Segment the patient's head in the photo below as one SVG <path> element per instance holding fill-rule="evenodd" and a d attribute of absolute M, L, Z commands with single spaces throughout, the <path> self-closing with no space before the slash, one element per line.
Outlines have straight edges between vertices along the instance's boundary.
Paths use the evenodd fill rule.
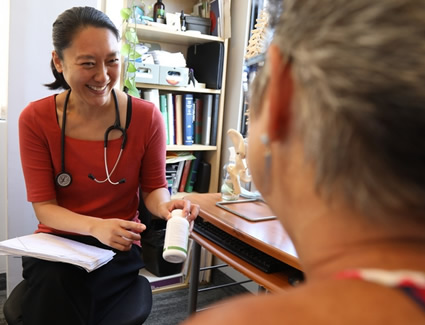
<path fill-rule="evenodd" d="M 411 214 L 421 214 L 425 207 L 425 1 L 413 0 L 389 0 L 381 1 L 359 0 L 285 0 L 283 14 L 272 23 L 275 29 L 272 43 L 278 47 L 291 72 L 293 87 L 290 110 L 293 123 L 290 132 L 301 139 L 305 158 L 314 167 L 316 187 L 321 195 L 328 198 L 341 192 L 349 206 L 364 213 L 376 216 L 397 213 L 401 211 Z M 267 98 L 267 88 L 269 77 L 275 70 L 267 64 L 256 78 L 251 104 L 251 119 L 261 119 L 262 110 L 266 108 L 262 99 Z M 270 0 L 270 8 L 273 16 L 282 2 Z"/>

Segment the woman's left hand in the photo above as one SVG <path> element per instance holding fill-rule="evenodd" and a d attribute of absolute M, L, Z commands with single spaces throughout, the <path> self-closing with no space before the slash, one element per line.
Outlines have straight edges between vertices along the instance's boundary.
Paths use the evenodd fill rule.
<path fill-rule="evenodd" d="M 170 195 L 167 189 L 163 188 L 159 188 L 149 193 L 142 192 L 143 199 L 148 210 L 155 215 L 159 217 L 163 218 L 167 220 L 171 217 L 171 212 L 176 209 L 180 209 L 183 210 L 183 215 L 186 217 L 190 224 L 190 231 L 193 227 L 194 221 L 199 214 L 200 208 L 198 204 L 192 204 L 189 200 L 181 199 L 174 199 L 170 200 Z"/>
<path fill-rule="evenodd" d="M 160 207 L 159 208 L 161 216 L 163 216 L 168 220 L 171 216 L 171 211 L 175 210 L 176 209 L 182 209 L 183 211 L 183 215 L 185 215 L 190 223 L 195 220 L 199 213 L 200 209 L 199 205 L 191 203 L 189 200 L 181 199 L 179 200 L 175 199 L 177 200 L 172 200 L 168 202 L 162 203 Z"/>

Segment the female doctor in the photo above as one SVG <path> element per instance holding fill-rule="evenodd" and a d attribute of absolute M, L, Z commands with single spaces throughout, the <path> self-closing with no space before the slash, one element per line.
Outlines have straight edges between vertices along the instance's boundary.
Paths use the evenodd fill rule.
<path fill-rule="evenodd" d="M 21 156 L 27 191 L 27 198 L 32 204 L 39 223 L 37 232 L 50 233 L 101 247 L 112 248 L 116 253 L 114 259 L 106 265 L 90 273 L 68 264 L 50 262 L 32 258 L 23 258 L 23 276 L 29 283 L 23 317 L 24 323 L 39 324 L 98 324 L 125 289 L 131 286 L 144 264 L 140 252 L 140 239 L 146 227 L 140 223 L 138 216 L 138 200 L 143 200 L 149 211 L 156 216 L 168 219 L 172 210 L 178 208 L 182 209 L 190 222 L 195 219 L 200 207 L 185 200 L 171 200 L 165 177 L 165 165 L 166 147 L 164 124 L 159 110 L 150 102 L 134 98 L 115 88 L 120 74 L 120 52 L 119 31 L 105 14 L 91 7 L 74 7 L 59 15 L 53 25 L 53 46 L 51 66 L 55 81 L 45 86 L 53 90 L 60 89 L 64 91 L 31 103 L 24 109 L 19 119 Z"/>

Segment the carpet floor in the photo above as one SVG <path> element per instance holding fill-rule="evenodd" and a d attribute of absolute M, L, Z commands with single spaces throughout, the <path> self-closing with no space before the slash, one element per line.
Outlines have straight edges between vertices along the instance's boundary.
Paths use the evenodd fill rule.
<path fill-rule="evenodd" d="M 188 288 L 184 288 L 182 289 L 174 290 L 158 293 L 154 293 L 153 298 L 153 304 L 152 311 L 145 323 L 147 325 L 176 325 L 187 318 L 188 302 Z M 221 301 L 226 298 L 248 292 L 240 285 L 236 285 L 199 293 L 198 296 L 198 309 L 203 309 L 214 303 Z M 7 325 L 3 313 L 3 305 L 6 298 L 6 280 L 5 275 L 0 275 L 0 325 Z M 233 281 L 219 270 L 214 270 L 212 273 L 212 282 L 206 286 L 229 283 L 229 282 Z"/>

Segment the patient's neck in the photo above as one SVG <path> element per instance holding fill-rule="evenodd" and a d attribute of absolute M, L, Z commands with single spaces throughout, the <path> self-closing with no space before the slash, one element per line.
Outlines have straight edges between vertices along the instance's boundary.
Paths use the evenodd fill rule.
<path fill-rule="evenodd" d="M 425 232 L 423 226 L 416 226 L 412 224 L 400 223 L 396 225 L 382 225 L 363 222 L 361 216 L 357 216 L 351 212 L 332 211 L 330 215 L 314 218 L 295 231 L 294 243 L 305 272 L 310 279 L 321 279 L 348 268 L 411 269 L 425 272 Z"/>

